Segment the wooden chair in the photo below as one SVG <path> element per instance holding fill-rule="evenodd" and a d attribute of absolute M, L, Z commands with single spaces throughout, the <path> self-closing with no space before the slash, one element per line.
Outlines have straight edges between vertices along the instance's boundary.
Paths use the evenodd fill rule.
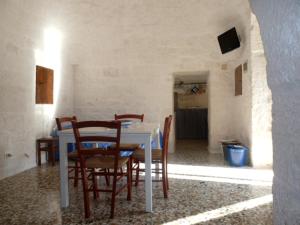
<path fill-rule="evenodd" d="M 130 157 L 131 157 L 134 151 L 140 148 L 140 144 L 131 143 L 127 144 L 122 144 L 122 143 L 120 144 L 121 156 Z M 120 121 L 133 120 L 143 122 L 144 120 L 144 114 L 116 114 L 114 115 L 115 119 L 116 120 Z M 138 163 L 133 160 L 133 164 L 131 168 L 133 172 L 134 171 L 135 171 L 138 166 Z"/>
<path fill-rule="evenodd" d="M 159 171 L 153 171 L 156 173 L 161 173 L 162 175 L 162 180 L 152 180 L 155 181 L 162 181 L 163 185 L 164 198 L 167 198 L 168 196 L 167 190 L 169 189 L 168 176 L 167 168 L 168 150 L 169 136 L 171 125 L 172 120 L 172 116 L 171 115 L 165 118 L 163 136 L 163 145 L 162 149 L 152 149 L 152 162 L 155 163 L 159 163 L 162 165 L 162 169 L 157 170 Z M 138 163 L 138 167 L 136 169 L 136 186 L 137 186 L 140 180 L 139 179 L 139 172 L 145 170 L 140 168 L 139 164 L 142 162 L 144 163 L 145 159 L 145 151 L 142 149 L 137 149 L 133 154 L 132 159 L 136 162 Z"/>
<path fill-rule="evenodd" d="M 73 129 L 79 156 L 82 176 L 84 199 L 85 217 L 90 218 L 90 205 L 89 192 L 94 192 L 94 198 L 98 198 L 97 192 L 112 192 L 111 203 L 111 210 L 110 217 L 114 218 L 115 202 L 115 196 L 127 187 L 127 200 L 131 200 L 131 158 L 127 157 L 120 157 L 120 149 L 121 121 L 88 121 L 78 122 L 72 121 Z M 111 136 L 85 136 L 81 135 L 80 130 L 87 127 L 104 128 L 115 130 L 115 135 Z M 103 189 L 98 188 L 96 176 L 113 176 L 112 189 L 108 190 L 107 187 Z M 85 142 L 111 143 L 115 144 L 115 148 L 107 149 L 96 148 L 88 149 L 83 147 Z M 117 183 L 125 175 L 128 181 L 117 190 Z M 89 170 L 93 177 L 91 186 L 89 186 L 87 172 Z M 125 172 L 119 170 L 127 164 L 127 168 Z"/>
<path fill-rule="evenodd" d="M 44 137 L 46 138 L 41 138 L 37 139 L 36 144 L 37 162 L 40 167 L 41 165 L 41 153 L 42 151 L 47 152 L 48 157 L 48 161 L 52 163 L 52 166 L 56 165 L 55 164 L 55 155 L 58 150 L 58 138 L 54 137 Z"/>
<path fill-rule="evenodd" d="M 115 120 L 117 120 L 119 121 L 131 119 L 136 120 L 142 122 L 143 122 L 144 118 L 144 114 L 121 114 L 119 115 L 115 114 Z M 122 144 L 121 142 L 120 147 L 121 150 L 126 150 L 130 151 L 130 150 L 132 151 L 138 148 L 141 145 L 132 143 L 126 144 Z"/>
<path fill-rule="evenodd" d="M 68 168 L 69 168 L 68 172 L 69 174 L 68 178 L 70 179 L 74 179 L 74 187 L 76 187 L 78 186 L 79 174 L 80 167 L 79 162 L 79 158 L 77 150 L 72 152 L 68 153 L 68 158 L 69 160 L 74 162 L 74 164 L 73 166 L 69 165 Z M 65 129 L 67 128 L 71 128 L 72 124 L 71 125 L 71 121 L 77 121 L 76 115 L 71 117 L 64 117 L 56 118 L 57 129 L 60 131 Z M 74 176 L 70 175 L 74 172 Z"/>
<path fill-rule="evenodd" d="M 121 114 L 117 115 L 119 114 L 115 114 L 115 120 L 120 120 L 133 119 L 140 120 L 142 123 L 144 119 L 144 114 Z"/>

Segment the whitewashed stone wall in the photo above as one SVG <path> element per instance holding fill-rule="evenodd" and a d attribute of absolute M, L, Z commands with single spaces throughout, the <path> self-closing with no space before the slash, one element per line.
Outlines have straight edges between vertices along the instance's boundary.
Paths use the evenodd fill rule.
<path fill-rule="evenodd" d="M 235 138 L 235 130 L 233 121 L 234 105 L 233 103 L 234 99 L 234 78 L 233 69 L 231 68 L 225 71 L 221 70 L 221 66 L 216 66 L 216 68 L 212 69 L 210 74 L 208 78 L 208 82 L 209 88 L 208 87 L 209 105 L 208 109 L 209 113 L 208 117 L 209 129 L 209 151 L 213 153 L 221 153 L 221 148 L 220 141 L 224 139 L 230 139 Z"/>
<path fill-rule="evenodd" d="M 250 34 L 251 42 L 251 64 L 250 68 L 252 76 L 252 84 L 251 88 L 252 96 L 252 133 L 251 155 L 253 166 L 258 167 L 271 167 L 273 159 L 272 127 L 272 95 L 267 83 L 266 61 L 263 47 L 261 37 L 259 25 L 256 18 L 254 14 L 252 14 L 251 19 L 251 36 Z"/>
<path fill-rule="evenodd" d="M 35 144 L 36 138 L 40 137 L 44 134 L 49 134 L 55 114 L 73 113 L 72 86 L 73 88 L 71 67 L 66 63 L 65 56 L 65 40 L 60 40 L 63 35 L 62 31 L 64 27 L 61 21 L 62 16 L 61 11 L 57 12 L 57 5 L 52 1 L 16 1 L 2 0 L 0 3 L 0 128 L 0 179 L 13 175 L 36 165 Z M 55 100 L 58 104 L 47 106 L 35 105 L 35 68 L 36 62 L 43 66 L 47 66 L 55 69 L 55 92 L 59 93 L 59 97 L 55 96 Z M 46 29 L 51 36 L 50 40 L 44 36 Z M 57 84 L 60 79 L 60 92 Z M 57 44 L 61 41 L 61 50 Z M 12 157 L 6 157 L 7 152 Z"/>
<path fill-rule="evenodd" d="M 0 124 L 2 128 L 0 139 L 0 179 L 31 167 L 35 165 L 35 139 L 51 131 L 54 116 L 75 114 L 81 119 L 111 119 L 114 113 L 134 112 L 146 114 L 146 123 L 163 124 L 164 116 L 173 113 L 173 94 L 174 74 L 193 71 L 209 71 L 209 148 L 211 152 L 220 152 L 219 140 L 229 138 L 238 138 L 246 144 L 251 141 L 251 108 L 249 77 L 245 79 L 244 96 L 234 98 L 234 68 L 249 58 L 249 36 L 250 12 L 247 0 L 207 0 L 186 2 L 185 0 L 143 1 L 136 0 L 126 1 L 115 0 L 109 1 L 74 0 L 70 1 L 47 0 L 41 1 L 28 0 L 24 1 L 14 1 L 2 0 L 0 4 L 0 81 L 1 91 Z M 56 91 L 59 95 L 54 106 L 38 106 L 34 105 L 35 91 L 35 63 L 60 71 L 61 83 L 56 85 Z M 225 55 L 221 55 L 216 36 L 234 26 L 242 38 L 242 47 Z M 4 160 L 4 153 L 12 153 L 13 157 Z M 174 150 L 174 133 L 173 131 L 170 151 Z M 51 34 L 45 42 L 44 38 L 47 28 Z M 227 64 L 227 70 L 222 69 L 221 64 Z M 57 44 L 58 38 L 61 44 Z"/>
<path fill-rule="evenodd" d="M 242 0 L 226 1 L 215 0 L 195 1 L 188 2 L 181 0 L 175 1 L 166 0 L 162 1 L 116 1 L 112 4 L 105 1 L 97 1 L 92 4 L 87 1 L 80 1 L 81 7 L 76 7 L 76 15 L 68 17 L 77 22 L 72 32 L 77 40 L 74 47 L 76 53 L 75 96 L 75 111 L 80 119 L 102 119 L 113 118 L 113 114 L 130 112 L 145 113 L 145 122 L 162 124 L 164 116 L 173 113 L 173 87 L 174 79 L 173 74 L 188 71 L 210 71 L 209 93 L 210 147 L 211 152 L 220 152 L 220 140 L 226 138 L 233 138 L 234 128 L 233 114 L 234 110 L 234 65 L 235 59 L 246 59 L 249 42 L 246 31 L 249 27 L 250 15 L 249 5 Z M 234 26 L 236 26 L 244 41 L 241 48 L 225 55 L 221 54 L 217 40 L 218 35 Z M 221 70 L 221 63 L 231 64 L 225 72 Z M 249 118 L 242 128 L 249 127 Z M 174 135 L 171 142 L 174 144 Z M 83 18 L 81 21 L 75 18 Z M 244 113 L 238 116 L 243 117 Z M 170 151 L 174 149 L 172 145 Z"/>
<path fill-rule="evenodd" d="M 300 93 L 299 89 L 300 83 L 299 75 L 300 71 L 300 66 L 299 62 L 300 56 L 300 47 L 299 43 L 300 35 L 300 22 L 299 18 L 300 6 L 299 1 L 295 0 L 288 0 L 284 1 L 278 0 L 267 0 L 263 1 L 257 0 L 251 0 L 253 10 L 256 15 L 260 25 L 267 63 L 268 83 L 272 92 L 273 106 L 272 111 L 273 117 L 272 130 L 274 154 L 274 160 L 273 164 L 274 172 L 273 192 L 274 204 L 273 209 L 274 225 L 293 225 L 300 224 L 300 168 L 299 164 L 300 154 L 299 148 L 300 144 L 299 134 L 300 120 L 299 114 L 300 108 Z"/>

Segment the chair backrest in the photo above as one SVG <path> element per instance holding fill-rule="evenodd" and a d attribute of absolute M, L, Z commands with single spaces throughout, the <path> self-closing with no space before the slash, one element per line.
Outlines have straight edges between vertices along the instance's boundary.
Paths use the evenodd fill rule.
<path fill-rule="evenodd" d="M 72 120 L 73 121 L 77 121 L 77 120 L 76 116 L 71 116 L 73 117 L 64 117 L 56 118 L 57 129 L 61 131 L 62 130 L 66 129 L 66 128 L 65 124 L 66 125 L 70 125 L 70 127 L 66 127 L 68 128 L 71 128 L 72 123 L 71 125 Z"/>
<path fill-rule="evenodd" d="M 165 160 L 167 157 L 168 152 L 169 136 L 171 127 L 172 119 L 172 115 L 169 115 L 169 116 L 165 118 L 164 126 L 163 137 L 163 146 L 162 151 L 163 149 L 163 156 Z"/>
<path fill-rule="evenodd" d="M 79 156 L 83 156 L 102 155 L 111 155 L 116 156 L 116 159 L 118 159 L 120 148 L 121 122 L 119 121 L 84 121 L 80 122 L 72 121 L 72 125 L 76 142 L 76 146 L 78 150 Z M 81 133 L 81 129 L 88 128 L 93 128 L 108 128 L 116 131 L 112 133 L 114 134 L 106 135 L 99 135 L 95 136 L 89 135 L 82 135 Z M 102 142 L 115 144 L 115 148 L 111 149 L 96 148 L 90 149 L 86 148 L 84 144 L 85 143 L 89 143 L 89 142 L 93 143 L 94 142 Z"/>
<path fill-rule="evenodd" d="M 129 119 L 133 119 L 140 120 L 142 123 L 144 119 L 144 114 L 118 114 L 120 115 L 115 114 L 115 120 Z"/>

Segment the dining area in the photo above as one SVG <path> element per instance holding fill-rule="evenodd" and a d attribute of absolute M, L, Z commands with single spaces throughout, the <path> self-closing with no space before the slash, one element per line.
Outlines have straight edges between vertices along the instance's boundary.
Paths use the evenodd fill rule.
<path fill-rule="evenodd" d="M 47 224 L 51 225 L 70 224 L 89 224 L 93 225 L 108 224 L 115 225 L 148 224 L 155 225 L 196 224 L 210 225 L 217 224 L 246 224 L 253 225 L 262 224 L 267 225 L 272 224 L 272 204 L 264 200 L 264 196 L 268 196 L 271 192 L 271 182 L 252 182 L 243 179 L 243 173 L 240 178 L 231 178 L 230 174 L 234 173 L 234 169 L 224 167 L 222 156 L 216 155 L 211 156 L 205 151 L 198 151 L 203 146 L 199 144 L 194 146 L 188 145 L 184 142 L 178 142 L 174 153 L 169 152 L 167 157 L 168 167 L 168 180 L 167 198 L 164 197 L 163 182 L 155 182 L 157 174 L 151 173 L 151 195 L 152 211 L 148 212 L 146 183 L 141 181 L 147 179 L 144 173 L 139 173 L 139 183 L 136 184 L 136 163 L 132 154 L 132 170 L 131 196 L 128 196 L 127 181 L 126 175 L 121 179 L 117 181 L 116 189 L 125 188 L 115 196 L 114 217 L 111 219 L 112 192 L 98 192 L 98 197 L 94 192 L 92 174 L 92 168 L 85 168 L 87 180 L 89 184 L 88 191 L 84 192 L 81 167 L 77 165 L 78 177 L 75 176 L 76 165 L 71 152 L 67 153 L 66 147 L 65 160 L 56 161 L 53 167 L 52 162 L 41 163 L 41 165 L 16 175 L 0 181 L 0 224 Z M 97 174 L 97 190 L 112 190 L 113 184 L 113 170 L 107 171 L 101 170 L 97 160 L 97 172 L 104 174 Z M 92 127 L 82 132 L 83 135 L 91 135 L 97 131 L 97 135 L 115 134 L 112 130 Z M 72 139 L 72 146 L 76 141 L 73 129 L 68 125 L 66 130 L 58 131 L 58 135 L 66 135 L 65 143 Z M 89 149 L 93 152 L 94 142 L 103 147 L 107 146 L 94 139 L 91 144 L 85 141 L 86 150 L 80 149 L 77 153 L 81 150 L 85 151 Z M 143 148 L 145 146 L 132 142 L 137 140 L 126 139 L 126 148 L 138 145 Z M 128 133 L 136 134 L 138 129 L 132 123 L 132 131 L 128 128 L 121 128 L 121 141 L 122 139 L 122 130 L 128 129 Z M 90 215 L 86 219 L 86 210 L 85 195 L 88 196 Z M 122 168 L 117 170 L 118 177 L 122 173 L 127 173 L 127 161 Z M 154 164 L 156 155 L 152 152 L 154 148 L 151 150 L 152 161 L 151 159 L 152 169 L 156 169 Z M 151 135 L 151 139 L 155 140 L 155 132 L 148 130 Z M 259 175 L 252 173 L 253 180 L 259 180 Z M 87 121 L 78 121 L 79 126 L 83 125 Z M 62 194 L 69 201 L 62 202 Z M 208 159 L 214 166 L 207 166 Z M 144 165 L 140 161 L 140 168 L 144 170 Z M 62 181 L 61 173 L 65 173 L 64 181 Z M 141 158 L 138 151 L 135 159 Z M 246 204 L 253 205 L 247 210 Z M 62 171 L 61 166 L 62 162 L 65 166 Z M 263 201 L 255 204 L 254 200 Z M 125 130 L 123 136 L 129 135 Z M 62 203 L 69 203 L 63 207 Z M 158 146 L 152 142 L 153 147 Z M 107 148 L 103 151 L 111 151 Z M 93 158 L 88 156 L 86 160 Z M 62 189 L 68 191 L 63 193 Z M 162 179 L 162 174 L 158 177 Z"/>
<path fill-rule="evenodd" d="M 272 225 L 272 176 L 260 177 L 265 171 L 257 171 L 246 168 L 230 168 L 225 164 L 218 141 L 234 133 L 243 134 L 250 129 L 251 110 L 243 108 L 256 89 L 245 88 L 242 96 L 237 97 L 232 94 L 234 75 L 233 66 L 247 62 L 250 41 L 246 41 L 241 51 L 225 64 L 218 45 L 216 36 L 232 26 L 245 32 L 247 40 L 251 40 L 249 27 L 250 11 L 249 5 L 236 0 L 222 4 L 217 0 L 187 2 L 181 1 L 116 1 L 112 4 L 108 1 L 52 1 L 11 1 L 5 0 L 0 3 L 1 50 L 0 71 L 1 88 L 0 133 L 0 224 L 19 225 L 76 225 L 85 224 L 96 225 L 105 224 L 118 225 L 147 224 L 151 225 L 200 224 L 209 225 L 222 224 Z M 208 142 L 179 140 L 176 135 L 178 114 L 174 108 L 174 84 L 177 76 L 199 75 L 207 72 L 211 107 L 207 112 L 209 125 L 207 130 Z M 195 119 L 189 117 L 191 122 L 182 124 L 187 132 L 196 126 Z M 200 95 L 200 90 L 192 86 L 192 96 Z M 250 85 L 251 79 L 243 79 L 249 87 L 255 87 Z M 248 76 L 253 68 L 248 63 Z M 237 100 L 245 97 L 247 101 Z M 225 18 L 234 18 L 231 22 Z M 234 127 L 237 121 L 242 122 Z"/>
<path fill-rule="evenodd" d="M 81 183 L 84 198 L 84 217 L 88 219 L 91 215 L 90 201 L 99 199 L 99 192 L 107 192 L 111 193 L 111 197 L 110 218 L 114 218 L 115 206 L 118 202 L 117 194 L 128 191 L 126 199 L 130 202 L 132 194 L 132 186 L 136 187 L 144 181 L 145 198 L 140 200 L 145 202 L 144 211 L 150 213 L 153 211 L 152 194 L 152 181 L 161 181 L 161 187 L 164 199 L 169 197 L 167 193 L 169 188 L 167 170 L 167 165 L 168 145 L 172 119 L 172 115 L 166 116 L 163 131 L 160 131 L 158 127 L 154 127 L 143 123 L 144 119 L 144 114 L 125 114 L 119 115 L 115 114 L 114 120 L 100 121 L 78 121 L 75 116 L 56 118 L 58 132 L 57 132 L 59 143 L 59 159 L 60 189 L 61 207 L 65 208 L 69 207 L 69 191 L 71 184 L 69 180 L 74 180 L 74 187 L 79 188 L 78 183 Z M 71 143 L 73 142 L 76 150 L 68 153 L 67 147 Z M 140 181 L 142 172 L 144 172 L 144 179 Z M 157 174 L 152 178 L 152 172 Z M 140 167 L 143 162 L 144 168 Z M 121 182 L 121 186 L 117 184 Z M 93 200 L 91 193 L 93 193 Z"/>
<path fill-rule="evenodd" d="M 224 166 L 222 157 L 218 155 L 209 155 L 204 149 L 202 143 L 189 145 L 185 142 L 177 142 L 175 154 L 168 151 L 168 138 L 171 130 L 172 116 L 166 116 L 163 128 L 145 123 L 146 115 L 142 114 L 113 115 L 112 120 L 79 120 L 76 116 L 56 117 L 56 128 L 52 138 L 57 142 L 56 149 L 59 153 L 59 162 L 49 161 L 14 177 L 0 182 L 0 197 L 5 200 L 0 209 L 14 208 L 15 214 L 10 210 L 0 220 L 0 224 L 37 224 L 160 224 L 168 225 L 183 224 L 259 224 L 258 220 L 266 224 L 271 224 L 271 204 L 266 202 L 250 210 L 244 210 L 244 206 L 238 205 L 251 203 L 252 199 L 264 199 L 271 191 L 271 182 L 260 185 L 242 182 L 243 174 L 240 181 L 220 178 L 235 171 Z M 8 185 L 15 187 L 15 195 L 8 195 L 9 191 L 3 188 Z M 210 167 L 206 164 L 209 160 L 215 166 Z M 13 204 L 17 199 L 21 199 L 20 204 Z M 27 206 L 28 210 L 24 211 Z"/>

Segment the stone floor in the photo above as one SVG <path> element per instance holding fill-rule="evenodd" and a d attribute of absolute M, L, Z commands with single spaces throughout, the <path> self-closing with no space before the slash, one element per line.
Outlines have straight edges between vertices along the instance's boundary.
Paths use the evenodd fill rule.
<path fill-rule="evenodd" d="M 41 167 L 32 169 L 0 181 L 0 224 L 6 225 L 13 224 L 44 225 L 49 224 L 107 224 L 116 225 L 135 224 L 140 225 L 149 224 L 201 224 L 210 225 L 214 224 L 229 225 L 235 224 L 242 225 L 267 225 L 272 224 L 272 202 L 271 189 L 272 171 L 264 170 L 255 170 L 248 168 L 230 168 L 223 160 L 222 156 L 217 154 L 211 155 L 207 153 L 205 142 L 194 141 L 192 142 L 182 141 L 177 143 L 177 150 L 175 154 L 170 154 L 169 159 L 170 187 L 168 200 L 164 199 L 160 183 L 155 183 L 153 190 L 153 213 L 144 213 L 144 188 L 142 183 L 138 188 L 133 187 L 133 196 L 132 201 L 126 201 L 126 194 L 122 193 L 117 198 L 115 219 L 109 219 L 109 195 L 101 194 L 99 201 L 92 200 L 92 218 L 85 220 L 83 213 L 83 204 L 81 187 L 75 188 L 70 184 L 70 207 L 62 210 L 59 204 L 59 169 L 58 165 L 54 167 L 45 164 Z"/>

